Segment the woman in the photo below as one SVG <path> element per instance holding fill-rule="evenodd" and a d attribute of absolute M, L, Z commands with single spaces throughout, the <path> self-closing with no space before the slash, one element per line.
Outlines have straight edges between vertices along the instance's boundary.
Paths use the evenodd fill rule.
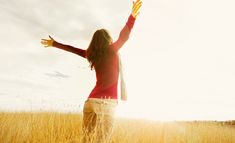
<path fill-rule="evenodd" d="M 46 47 L 54 47 L 74 53 L 80 56 L 85 58 L 89 61 L 91 69 L 95 69 L 97 81 L 95 87 L 94 87 L 84 105 L 83 114 L 83 134 L 84 132 L 83 142 L 99 142 L 101 143 L 106 142 L 110 142 L 110 138 L 112 133 L 113 123 L 114 111 L 117 105 L 118 96 L 117 95 L 117 90 L 119 70 L 119 62 L 118 51 L 128 39 L 136 18 L 139 13 L 139 10 L 142 5 L 142 1 L 140 0 L 135 1 L 137 2 L 133 2 L 132 11 L 125 26 L 120 32 L 118 40 L 114 42 L 111 37 L 107 30 L 103 29 L 97 30 L 94 34 L 87 50 L 85 50 L 68 45 L 63 44 L 56 41 L 50 36 L 48 37 L 51 39 L 42 39 L 41 43 Z"/>

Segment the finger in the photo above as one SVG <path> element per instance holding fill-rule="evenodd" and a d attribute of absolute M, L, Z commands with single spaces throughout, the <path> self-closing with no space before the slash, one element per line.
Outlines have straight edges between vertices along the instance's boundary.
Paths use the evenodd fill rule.
<path fill-rule="evenodd" d="M 47 44 L 49 42 L 41 41 L 41 44 Z"/>
<path fill-rule="evenodd" d="M 49 37 L 51 40 L 55 40 L 50 36 L 49 34 Z"/>
<path fill-rule="evenodd" d="M 132 9 L 134 9 L 134 6 L 135 2 L 133 0 Z"/>
<path fill-rule="evenodd" d="M 137 1 L 133 3 L 134 5 L 135 6 L 143 2 L 141 1 Z"/>
<path fill-rule="evenodd" d="M 141 2 L 143 1 L 138 1 L 140 2 L 136 2 L 135 5 L 134 3 L 135 7 L 143 3 Z"/>
<path fill-rule="evenodd" d="M 46 43 L 42 43 L 42 45 L 46 46 L 50 46 Z"/>
<path fill-rule="evenodd" d="M 133 13 L 135 13 L 135 14 L 139 12 L 140 11 L 140 7 L 136 8 L 134 11 L 133 9 Z"/>
<path fill-rule="evenodd" d="M 136 11 L 138 11 L 139 10 L 142 5 L 143 4 L 139 4 L 138 6 L 137 4 Z"/>
<path fill-rule="evenodd" d="M 136 15 L 136 16 L 140 14 L 140 13 L 139 11 Z"/>
<path fill-rule="evenodd" d="M 54 39 L 49 35 L 48 35 L 50 39 Z"/>
<path fill-rule="evenodd" d="M 41 41 L 41 44 L 45 44 L 45 42 Z"/>
<path fill-rule="evenodd" d="M 41 41 L 42 44 L 47 44 L 49 42 L 45 41 Z"/>
<path fill-rule="evenodd" d="M 133 1 L 133 3 L 136 3 L 140 1 L 141 0 L 135 0 L 137 1 Z"/>
<path fill-rule="evenodd" d="M 50 41 L 47 39 L 40 39 L 43 41 Z"/>
<path fill-rule="evenodd" d="M 135 4 L 132 9 L 134 10 L 140 6 L 142 6 L 142 1 L 141 3 Z"/>
<path fill-rule="evenodd" d="M 140 8 L 142 5 L 142 3 L 141 3 L 137 5 L 136 5 L 133 10 L 135 12 L 137 12 Z"/>

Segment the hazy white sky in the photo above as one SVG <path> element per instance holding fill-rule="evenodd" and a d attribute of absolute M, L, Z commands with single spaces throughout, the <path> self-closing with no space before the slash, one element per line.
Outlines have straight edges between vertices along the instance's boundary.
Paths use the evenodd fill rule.
<path fill-rule="evenodd" d="M 235 2 L 231 0 L 166 0 L 162 1 L 156 0 L 143 0 L 143 7 L 134 27 L 129 40 L 121 50 L 125 70 L 124 70 L 129 101 L 120 103 L 118 110 L 118 115 L 142 118 L 173 120 L 192 120 L 203 119 L 218 120 L 235 119 L 235 43 L 234 12 Z M 116 1 L 106 0 L 92 1 L 72 0 L 68 1 L 58 0 L 49 1 L 43 0 L 36 0 L 32 1 L 26 0 L 0 0 L 0 40 L 0 110 L 53 110 L 77 112 L 81 112 L 85 100 L 89 94 L 95 83 L 95 73 L 89 69 L 87 61 L 75 55 L 55 48 L 45 49 L 40 44 L 40 38 L 46 38 L 49 33 L 58 41 L 86 49 L 95 30 L 103 27 L 109 30 L 115 39 L 124 25 L 130 13 L 132 1 L 120 0 Z"/>

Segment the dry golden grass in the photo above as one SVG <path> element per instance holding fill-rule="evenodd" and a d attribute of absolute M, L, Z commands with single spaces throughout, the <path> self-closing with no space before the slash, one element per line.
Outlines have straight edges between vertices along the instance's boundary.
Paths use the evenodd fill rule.
<path fill-rule="evenodd" d="M 113 139 L 112 143 L 235 143 L 235 127 L 216 122 L 158 122 L 138 120 L 117 119 L 116 126 L 114 130 Z M 0 143 L 80 143 L 81 135 L 82 134 L 81 130 L 82 116 L 77 114 L 66 114 L 51 112 L 29 113 L 24 112 L 14 113 L 0 112 Z"/>

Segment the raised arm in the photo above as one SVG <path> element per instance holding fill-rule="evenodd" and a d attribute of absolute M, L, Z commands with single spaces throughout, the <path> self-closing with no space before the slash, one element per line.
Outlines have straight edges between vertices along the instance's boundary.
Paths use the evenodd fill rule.
<path fill-rule="evenodd" d="M 72 46 L 63 44 L 56 41 L 50 36 L 48 37 L 51 39 L 41 39 L 41 43 L 45 46 L 43 47 L 55 47 L 66 51 L 71 52 L 80 56 L 86 58 L 86 50 L 80 49 L 81 48 L 76 48 Z"/>
<path fill-rule="evenodd" d="M 124 44 L 129 38 L 129 36 L 133 27 L 137 16 L 138 16 L 139 12 L 140 9 L 142 5 L 142 1 L 140 0 L 135 1 L 137 2 L 133 2 L 132 11 L 131 15 L 129 16 L 128 20 L 123 28 L 120 33 L 117 41 L 114 42 L 114 43 L 110 46 L 116 50 L 114 51 L 118 51 Z"/>

